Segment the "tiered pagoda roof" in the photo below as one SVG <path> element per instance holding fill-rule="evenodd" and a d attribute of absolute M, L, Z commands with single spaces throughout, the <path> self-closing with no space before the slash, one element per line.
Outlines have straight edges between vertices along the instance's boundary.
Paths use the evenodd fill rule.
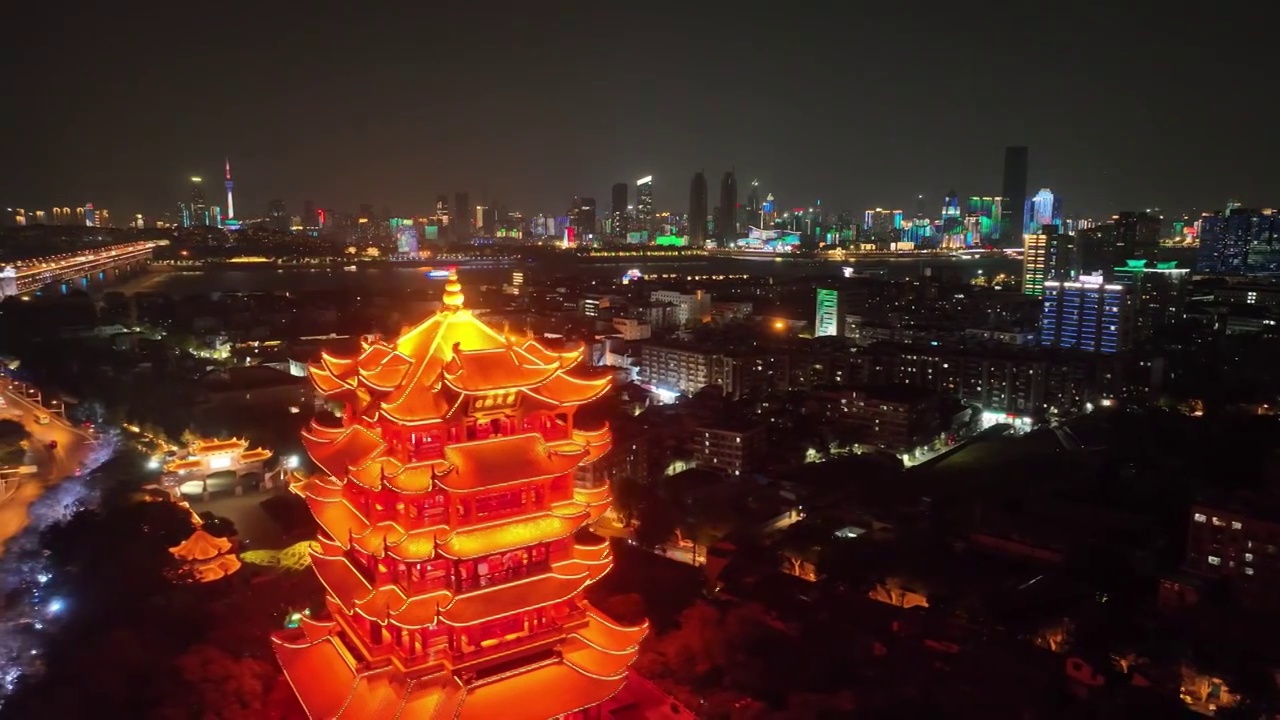
<path fill-rule="evenodd" d="M 186 569 L 198 582 L 207 582 L 223 578 L 239 570 L 242 564 L 232 551 L 232 542 L 225 538 L 216 537 L 198 527 L 189 538 L 178 545 L 169 549 L 170 553 L 183 562 Z"/>
<path fill-rule="evenodd" d="M 302 439 L 318 471 L 294 476 L 291 489 L 305 498 L 323 531 L 311 562 L 326 591 L 331 620 L 305 619 L 300 628 L 275 637 L 277 656 L 311 718 L 501 718 L 513 720 L 561 717 L 598 704 L 620 690 L 647 627 L 625 628 L 606 620 L 581 597 L 584 589 L 608 572 L 613 560 L 609 545 L 578 533 L 610 505 L 609 487 L 575 488 L 573 471 L 605 454 L 611 441 L 608 428 L 588 432 L 571 426 L 572 408 L 605 394 L 610 378 L 571 377 L 565 373 L 582 362 L 582 347 L 555 352 L 530 339 L 515 339 L 491 329 L 464 308 L 460 285 L 451 277 L 441 311 L 391 342 L 366 339 L 357 358 L 325 356 L 307 370 L 319 391 L 348 405 L 343 427 L 310 426 Z M 544 559 L 529 574 L 463 585 L 452 580 L 410 590 L 409 569 L 467 566 L 484 575 L 497 557 L 531 557 Z M 412 644 L 428 636 L 448 642 L 444 654 L 406 653 L 391 637 Z M 492 517 L 463 513 L 472 502 L 516 502 Z M 462 434 L 477 422 L 505 422 L 501 433 L 476 437 Z M 405 510 L 410 504 L 430 502 L 439 510 L 429 518 Z M 407 449 L 428 432 L 434 445 L 430 454 Z M 553 623 L 533 633 L 527 624 L 534 616 Z M 498 636 L 470 634 L 501 626 Z"/>

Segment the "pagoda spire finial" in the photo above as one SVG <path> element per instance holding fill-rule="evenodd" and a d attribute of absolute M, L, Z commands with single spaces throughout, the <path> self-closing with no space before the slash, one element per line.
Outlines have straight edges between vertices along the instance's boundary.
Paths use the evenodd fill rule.
<path fill-rule="evenodd" d="M 444 306 L 449 309 L 459 309 L 463 307 L 464 297 L 462 290 L 456 271 L 450 273 L 449 277 L 446 283 L 442 300 Z"/>

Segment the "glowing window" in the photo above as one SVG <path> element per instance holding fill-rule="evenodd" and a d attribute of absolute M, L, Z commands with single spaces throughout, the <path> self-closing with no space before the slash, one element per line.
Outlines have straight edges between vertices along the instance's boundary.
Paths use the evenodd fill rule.
<path fill-rule="evenodd" d="M 1231 524 L 1231 529 L 1236 530 L 1242 530 L 1242 523 L 1234 520 Z"/>
<path fill-rule="evenodd" d="M 1202 523 L 1206 522 L 1207 518 L 1206 514 L 1200 513 L 1195 513 L 1193 516 L 1193 520 L 1196 522 Z"/>
<path fill-rule="evenodd" d="M 1208 556 L 1208 560 L 1209 564 L 1217 566 L 1221 566 L 1221 558 L 1214 556 Z"/>

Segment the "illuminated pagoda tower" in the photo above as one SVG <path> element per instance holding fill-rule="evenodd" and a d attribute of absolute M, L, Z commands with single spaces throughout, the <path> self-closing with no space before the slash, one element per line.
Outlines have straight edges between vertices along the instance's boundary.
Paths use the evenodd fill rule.
<path fill-rule="evenodd" d="M 392 342 L 366 339 L 358 359 L 325 356 L 308 370 L 319 391 L 347 406 L 341 429 L 312 425 L 302 440 L 320 472 L 293 480 L 323 530 L 311 562 L 326 589 L 330 620 L 308 619 L 274 638 L 276 656 L 311 718 L 507 720 L 598 717 L 600 705 L 621 689 L 647 627 L 624 627 L 610 621 L 583 598 L 585 588 L 603 576 L 613 564 L 609 544 L 583 529 L 605 512 L 611 499 L 607 483 L 586 487 L 575 485 L 575 469 L 600 457 L 610 446 L 609 430 L 585 431 L 574 427 L 575 408 L 606 393 L 609 379 L 577 379 L 566 373 L 582 359 L 582 349 L 554 353 L 532 340 L 515 340 L 486 326 L 464 308 L 461 287 L 453 275 L 445 287 L 442 310 Z"/>

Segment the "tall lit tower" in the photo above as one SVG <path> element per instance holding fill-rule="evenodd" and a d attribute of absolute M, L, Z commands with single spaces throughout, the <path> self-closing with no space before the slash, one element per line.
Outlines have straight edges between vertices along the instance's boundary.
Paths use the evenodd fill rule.
<path fill-rule="evenodd" d="M 636 181 L 636 196 L 637 220 L 641 230 L 649 232 L 652 236 L 654 215 L 653 204 L 653 176 L 646 176 Z"/>
<path fill-rule="evenodd" d="M 530 339 L 517 339 L 488 327 L 465 308 L 461 286 L 453 275 L 445 286 L 441 310 L 392 341 L 365 338 L 360 356 L 343 359 L 324 354 L 308 371 L 319 392 L 346 405 L 340 426 L 311 425 L 302 438 L 317 472 L 295 478 L 292 489 L 305 498 L 322 531 L 311 552 L 312 566 L 326 589 L 326 617 L 302 617 L 299 627 L 274 636 L 274 653 L 310 718 L 383 720 L 417 718 L 532 720 L 601 718 L 597 707 L 622 689 L 647 627 L 623 627 L 600 613 L 583 597 L 586 589 L 612 567 L 611 544 L 583 529 L 605 512 L 611 502 L 608 482 L 576 479 L 578 467 L 596 461 L 611 445 L 608 427 L 588 430 L 578 426 L 574 411 L 609 391 L 609 377 L 574 377 L 570 373 L 584 358 L 583 346 L 551 350 Z"/>
<path fill-rule="evenodd" d="M 227 212 L 226 216 L 228 220 L 235 218 L 233 199 L 233 183 L 228 158 L 225 165 L 225 185 L 227 196 L 227 204 L 226 206 Z"/>

